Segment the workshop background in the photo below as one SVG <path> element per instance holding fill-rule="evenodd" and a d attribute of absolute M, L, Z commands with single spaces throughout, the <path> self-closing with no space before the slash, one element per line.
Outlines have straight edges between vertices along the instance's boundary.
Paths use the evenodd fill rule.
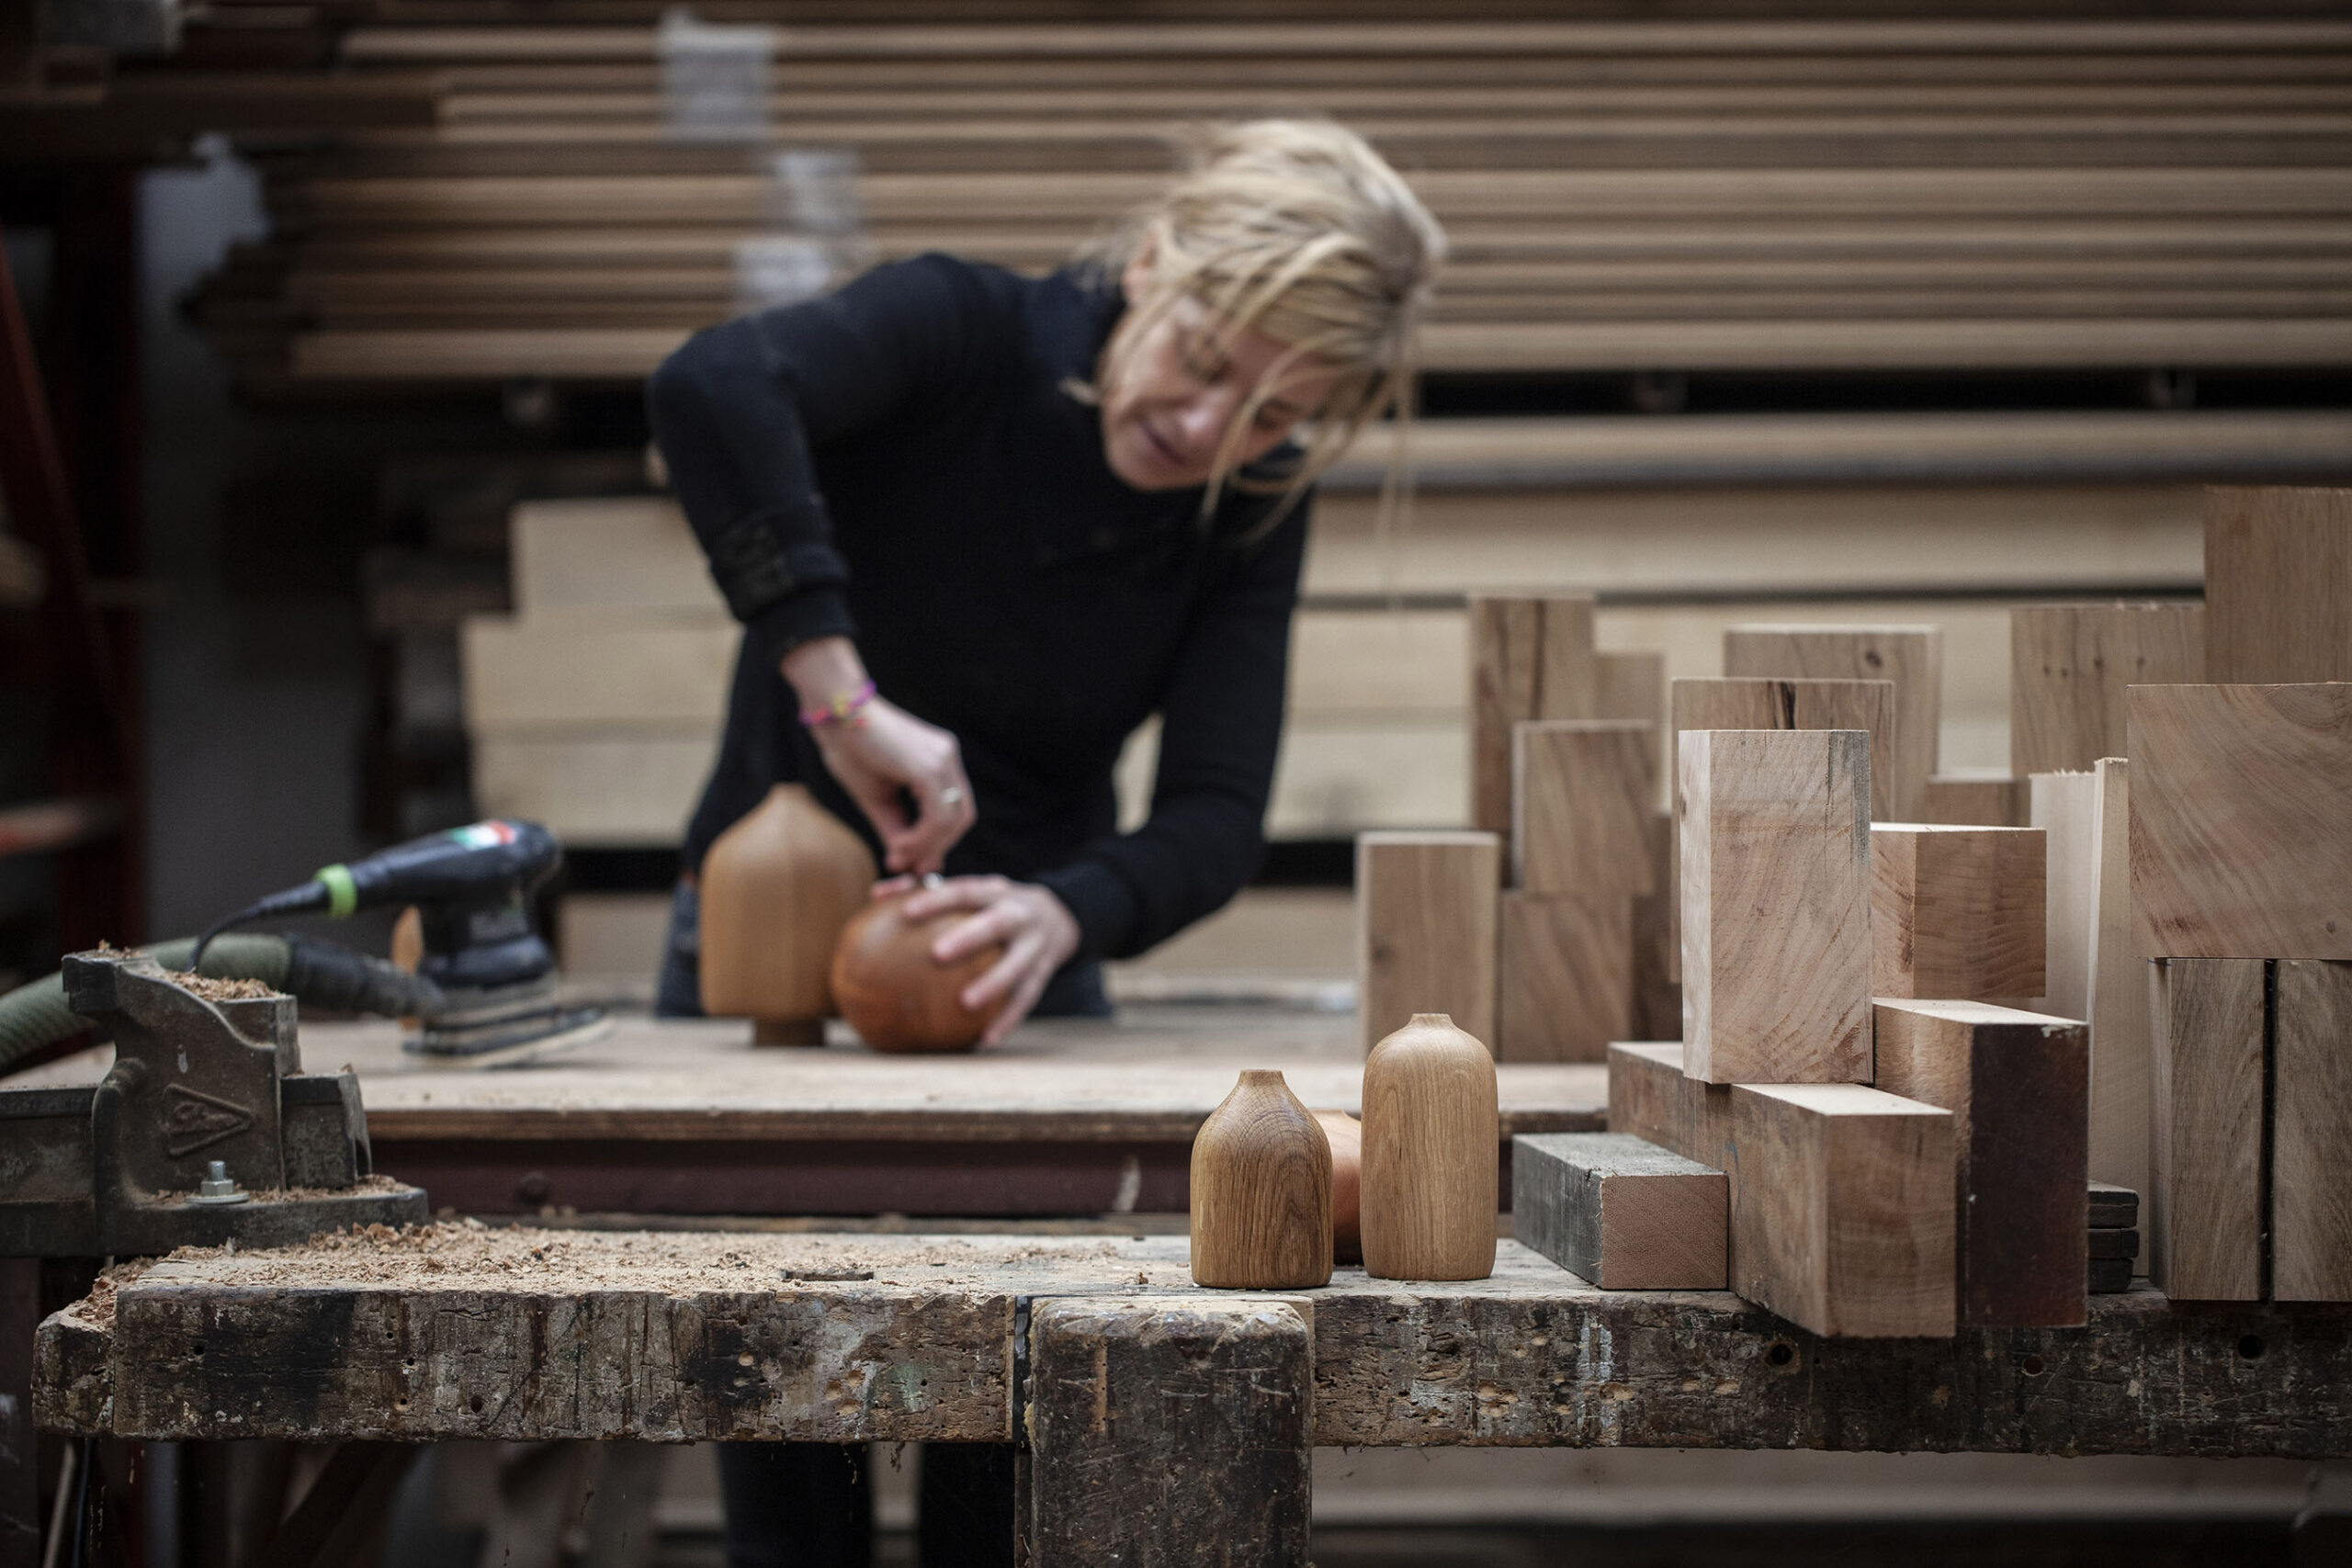
<path fill-rule="evenodd" d="M 0 10 L 0 222 L 12 287 L 0 310 L 0 989 L 54 969 L 62 952 L 183 933 L 330 862 L 493 812 L 544 821 L 569 850 L 548 914 L 570 978 L 620 1007 L 648 999 L 678 836 L 714 750 L 735 634 L 648 456 L 640 378 L 693 329 L 928 248 L 1049 267 L 1157 186 L 1188 121 L 1320 110 L 1362 130 L 1415 181 L 1453 239 L 1428 349 L 1409 513 L 1383 528 L 1381 434 L 1329 478 L 1317 511 L 1264 884 L 1219 919 L 1116 976 L 1123 994 L 1165 998 L 1279 982 L 1325 995 L 1352 983 L 1352 835 L 1467 823 L 1467 591 L 1592 591 L 1602 649 L 1656 655 L 1655 679 L 1722 674 L 1722 629 L 1737 621 L 1936 622 L 1945 629 L 1939 773 L 2007 780 L 2009 609 L 2039 601 L 2198 596 L 2201 485 L 2352 480 L 2352 8 L 2340 5 L 1891 0 L 13 0 Z M 2308 1466 L 2264 1461 L 1405 1450 L 1323 1455 L 1315 1506 L 1324 1562 L 1793 1562 L 1842 1547 L 2079 1562 L 2098 1533 L 2150 1562 L 2276 1548 L 2305 1497 Z M 638 1556 L 548 1530 L 544 1562 L 717 1562 L 707 1450 L 678 1450 Z M 885 1481 L 880 1551 L 906 1553 L 910 1490 Z M 1149 734 L 1122 767 L 1128 810 L 1148 792 Z M 589 1482 L 548 1480 L 557 1515 Z M 428 1523 L 394 1537 L 431 1562 Z"/>

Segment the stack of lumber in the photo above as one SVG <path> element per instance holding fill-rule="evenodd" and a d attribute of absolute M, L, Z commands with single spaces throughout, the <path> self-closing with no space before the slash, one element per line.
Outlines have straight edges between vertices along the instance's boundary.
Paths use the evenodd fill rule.
<path fill-rule="evenodd" d="M 735 31 L 662 23 L 651 0 L 587 6 L 375 3 L 341 7 L 333 81 L 357 97 L 383 82 L 435 84 L 434 123 L 255 147 L 277 233 L 235 257 L 209 291 L 202 314 L 255 386 L 634 378 L 742 298 L 742 244 L 771 235 L 793 195 L 773 162 L 780 149 L 831 149 L 855 159 L 866 256 L 944 248 L 1027 269 L 1054 265 L 1165 180 L 1171 135 L 1204 118 L 1325 112 L 1361 128 L 1414 177 L 1454 238 L 1454 262 L 1426 344 L 1432 368 L 1477 372 L 2340 366 L 2352 356 L 2352 121 L 2343 105 L 2352 27 L 2337 19 L 2081 19 L 2059 3 L 1996 18 L 1968 14 L 1591 20 L 1565 8 L 1334 7 L 1299 0 L 1238 19 L 1212 6 L 1169 6 L 1115 21 L 1082 6 L 996 6 L 953 22 L 778 3 L 707 7 Z M 721 56 L 735 73 L 717 118 L 705 66 Z"/>

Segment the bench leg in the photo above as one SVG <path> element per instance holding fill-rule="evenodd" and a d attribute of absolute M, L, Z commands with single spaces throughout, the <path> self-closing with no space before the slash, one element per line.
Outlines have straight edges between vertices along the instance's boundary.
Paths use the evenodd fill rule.
<path fill-rule="evenodd" d="M 1307 1568 L 1313 1381 L 1307 1309 L 1273 1300 L 1164 1298 L 1057 1300 L 1037 1303 L 1031 1321 L 1027 1495 L 1021 1517 L 1029 1568 L 1090 1568 L 1111 1562 L 1136 1568 Z"/>

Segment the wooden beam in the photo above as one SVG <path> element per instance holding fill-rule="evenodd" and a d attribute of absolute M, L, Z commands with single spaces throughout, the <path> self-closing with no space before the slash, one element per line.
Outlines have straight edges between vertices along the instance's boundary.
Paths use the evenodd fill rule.
<path fill-rule="evenodd" d="M 1628 1134 L 1524 1135 L 1512 1141 L 1513 1235 L 1524 1244 L 1602 1289 L 1710 1290 L 1725 1288 L 1727 1262 L 1728 1192 L 1724 1174 Z"/>
<path fill-rule="evenodd" d="M 1732 1201 L 1734 1291 L 1824 1337 L 1951 1336 L 1955 1326 L 1953 1118 L 1950 1112 L 1859 1084 L 1735 1085 L 1731 1095 L 1734 1140 L 1738 1149 Z"/>
<path fill-rule="evenodd" d="M 2206 493 L 2205 579 L 2210 624 L 2207 670 L 2199 679 L 2239 683 L 2352 682 L 2352 490 L 2270 488 L 2211 488 Z"/>
<path fill-rule="evenodd" d="M 1537 895 L 1514 889 L 1500 894 L 1496 1047 L 1498 1062 L 1600 1062 L 1609 1043 L 1630 1032 L 1634 964 L 1631 903 L 1623 897 L 1597 899 Z"/>
<path fill-rule="evenodd" d="M 2020 779 L 2037 773 L 2089 770 L 2100 758 L 2128 755 L 2124 691 L 2130 684 L 2193 684 L 2205 680 L 2205 606 L 2192 604 L 2017 606 L 2011 613 L 2010 773 Z"/>
<path fill-rule="evenodd" d="M 2120 758 L 2101 759 L 2092 778 L 2090 831 L 2093 840 L 2088 933 L 2085 952 L 2086 993 L 2079 1014 L 2087 1025 L 2090 1049 L 2090 1167 L 2093 1178 L 2146 1193 L 2151 1182 L 2151 1104 L 2153 1057 L 2158 1043 L 2151 1028 L 2149 964 L 2132 947 L 2129 837 L 2130 765 Z"/>
<path fill-rule="evenodd" d="M 1308 1519 L 1315 1418 L 1311 1309 L 1283 1302 L 1202 1297 L 1040 1301 L 1031 1323 L 1024 1561 L 1037 1568 L 1090 1568 L 1099 1563 L 1172 1564 L 1180 1561 L 1268 1564 L 1268 1568 L 1308 1568 Z"/>
<path fill-rule="evenodd" d="M 1471 826 L 1502 835 L 1510 830 L 1512 730 L 1517 723 L 1532 720 L 1599 717 L 1599 676 L 1591 631 L 1594 603 L 1590 597 L 1540 598 L 1474 596 L 1469 601 L 1470 650 L 1469 706 L 1472 752 Z"/>
<path fill-rule="evenodd" d="M 1871 1077 L 1869 1029 L 1871 876 L 1867 735 L 1838 731 L 1691 731 L 1680 736 L 1682 970 L 1687 1072 L 1711 1082 L 1860 1082 Z"/>
<path fill-rule="evenodd" d="M 2261 1200 L 2264 1108 L 2265 964 L 2256 960 L 2185 958 L 2152 964 L 2151 1165 L 2145 1228 L 2152 1280 L 2175 1299 L 2252 1301 L 2261 1294 L 2261 1241 L 2266 1221 Z"/>
<path fill-rule="evenodd" d="M 1502 841 L 1494 832 L 1374 833 L 1358 835 L 1356 854 L 1359 1006 L 1364 1051 L 1419 1012 L 1445 1012 L 1464 1030 L 1483 1041 L 1494 1041 Z"/>
<path fill-rule="evenodd" d="M 1523 721 L 1512 729 L 1512 811 L 1510 849 L 1513 886 L 1532 895 L 1574 895 L 1593 903 L 1618 902 L 1656 890 L 1645 830 L 1657 793 L 1656 730 L 1647 722 L 1574 719 Z"/>
<path fill-rule="evenodd" d="M 1940 629 L 1931 626 L 1863 626 L 1750 624 L 1732 626 L 1724 633 L 1724 670 L 1727 676 L 1892 680 L 1895 684 L 1894 763 L 1887 797 L 1891 820 L 1923 820 L 1928 779 L 1938 771 L 1942 681 L 1942 642 Z"/>
<path fill-rule="evenodd" d="M 2274 1133 L 2270 1185 L 2274 1294 L 2280 1301 L 2352 1301 L 2352 963 L 2290 960 L 2276 964 Z"/>
<path fill-rule="evenodd" d="M 2131 898 L 2134 947 L 2144 957 L 2352 959 L 2352 684 L 2138 686 L 2127 694 L 2132 779 L 2130 804 Z"/>
<path fill-rule="evenodd" d="M 1955 1158 L 1954 1228 L 1959 1322 L 1967 1326 L 2073 1326 L 2086 1322 L 2085 1234 L 2087 1227 L 2087 1134 L 2088 1044 L 2083 1024 L 1979 1002 L 1880 999 L 1873 1005 L 1876 1088 L 1952 1112 Z"/>
<path fill-rule="evenodd" d="M 1681 1033 L 1681 987 L 1674 976 L 1679 971 L 1679 940 L 1673 913 L 1677 901 L 1677 883 L 1674 876 L 1673 822 L 1669 812 L 1653 811 L 1645 830 L 1657 890 L 1631 902 L 1633 956 L 1631 1034 L 1645 1040 L 1679 1040 Z"/>
<path fill-rule="evenodd" d="M 1871 898 L 1871 987 L 1873 996 L 1987 1000 L 2028 998 L 2045 989 L 2045 834 L 2038 829 L 1872 824 Z"/>
<path fill-rule="evenodd" d="M 1923 798 L 1922 821 L 1937 825 L 2016 827 L 2027 826 L 2029 790 L 2024 778 L 2003 775 L 1970 775 L 1939 773 L 1929 776 Z"/>
<path fill-rule="evenodd" d="M 2060 772 L 2030 775 L 2028 824 L 2045 834 L 2045 982 L 2043 993 L 2029 1001 L 2029 1010 L 2062 1017 L 2086 1018 L 2089 991 L 2090 947 L 2097 906 L 2098 832 L 2095 818 L 2098 781 L 2089 772 Z"/>
<path fill-rule="evenodd" d="M 1891 792 L 1897 770 L 1896 687 L 1889 680 L 1747 678 L 1676 678 L 1671 683 L 1671 727 L 1675 731 L 1717 729 L 1864 730 L 1870 732 L 1871 814 L 1873 820 L 1897 820 Z"/>

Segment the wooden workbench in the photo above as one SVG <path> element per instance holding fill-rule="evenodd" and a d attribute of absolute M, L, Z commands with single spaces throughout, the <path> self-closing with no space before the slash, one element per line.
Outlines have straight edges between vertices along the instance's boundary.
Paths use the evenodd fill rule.
<path fill-rule="evenodd" d="M 1308 1451 L 1316 1445 L 1536 1445 L 1958 1450 L 2322 1458 L 2352 1454 L 2352 1308 L 2178 1307 L 2150 1289 L 2094 1298 L 2086 1327 L 1964 1333 L 1953 1340 L 1819 1340 L 1724 1292 L 1604 1292 L 1508 1241 L 1491 1280 L 1451 1285 L 1374 1280 L 1343 1269 L 1325 1289 L 1258 1296 L 1192 1287 L 1183 1238 L 729 1235 L 526 1230 L 450 1224 L 258 1254 L 187 1253 L 124 1275 L 41 1327 L 36 1418 L 62 1430 L 144 1438 L 809 1440 L 1023 1441 L 1031 1483 L 1022 1517 L 1037 1562 L 1189 1561 L 1209 1533 L 1239 1562 L 1304 1562 Z"/>
<path fill-rule="evenodd" d="M 1031 1021 L 1002 1047 L 965 1056 L 886 1056 L 865 1049 L 839 1028 L 826 1049 L 755 1047 L 745 1021 L 616 1019 L 610 1034 L 538 1064 L 501 1072 L 447 1071 L 404 1054 L 390 1021 L 303 1024 L 302 1060 L 315 1071 L 351 1065 L 359 1074 L 377 1170 L 424 1187 L 435 1207 L 484 1215 L 1057 1215 L 1183 1212 L 1191 1137 L 1245 1067 L 1275 1067 L 1310 1107 L 1355 1110 L 1362 1058 L 1352 1012 L 1243 1005 L 1129 1004 L 1114 1021 Z M 1606 1067 L 1597 1064 L 1500 1066 L 1502 1158 L 1514 1133 L 1594 1130 L 1605 1124 Z M 105 1072 L 110 1054 L 95 1050 L 42 1069 L 38 1081 L 90 1081 Z"/>

